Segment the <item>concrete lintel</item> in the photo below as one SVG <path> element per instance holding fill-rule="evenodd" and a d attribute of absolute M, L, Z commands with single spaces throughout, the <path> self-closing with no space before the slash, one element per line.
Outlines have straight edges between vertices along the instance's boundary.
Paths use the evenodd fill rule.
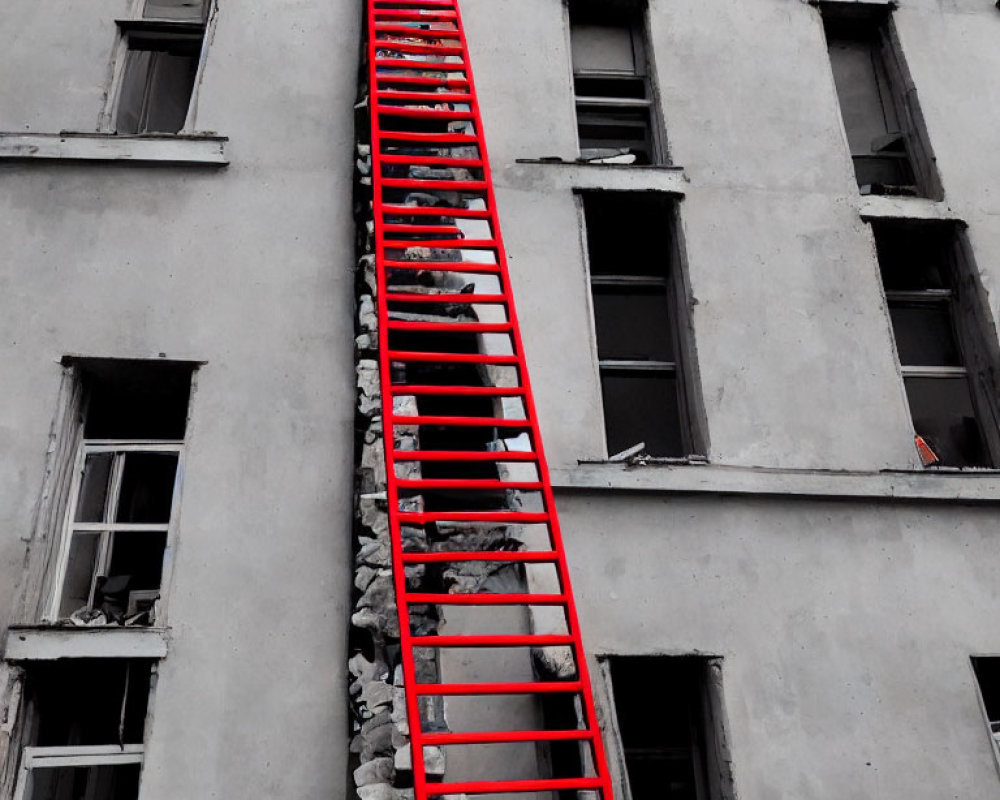
<path fill-rule="evenodd" d="M 643 166 L 519 160 L 514 164 L 497 171 L 494 175 L 494 182 L 499 185 L 514 188 L 529 188 L 543 191 L 556 190 L 656 191 L 683 196 L 687 190 L 688 181 L 682 167 L 664 166 Z"/>
<path fill-rule="evenodd" d="M 586 463 L 571 467 L 551 468 L 551 477 L 555 489 L 704 493 L 916 500 L 920 501 L 1000 503 L 1000 471 L 936 471 L 846 472 L 811 470 L 791 470 L 713 465 L 633 465 L 613 463 Z"/>
<path fill-rule="evenodd" d="M 229 163 L 225 150 L 228 137 L 209 135 L 154 135 L 130 136 L 113 134 L 64 132 L 56 134 L 0 132 L 0 160 L 47 160 L 152 163 L 223 166 Z"/>
<path fill-rule="evenodd" d="M 4 659 L 8 661 L 41 660 L 52 660 L 66 658 L 146 658 L 161 659 L 167 655 L 167 633 L 165 629 L 148 628 L 37 626 L 10 626 L 4 645 Z"/>
<path fill-rule="evenodd" d="M 961 217 L 949 207 L 946 203 L 925 198 L 869 195 L 860 197 L 859 213 L 865 219 L 911 219 L 962 222 Z"/>

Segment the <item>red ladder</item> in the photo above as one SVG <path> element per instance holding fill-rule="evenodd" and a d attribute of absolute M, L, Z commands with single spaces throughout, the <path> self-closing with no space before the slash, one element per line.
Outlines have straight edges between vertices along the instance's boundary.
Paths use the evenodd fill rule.
<path fill-rule="evenodd" d="M 457 0 L 368 0 L 368 57 L 371 115 L 374 236 L 378 282 L 379 351 L 394 581 L 398 610 L 416 800 L 442 795 L 579 790 L 599 791 L 605 800 L 613 799 L 551 486 L 537 422 L 510 285 L 478 104 Z M 558 741 L 589 744 L 591 777 L 429 783 L 424 762 L 424 746 L 439 746 Z M 426 697 L 566 693 L 580 697 L 583 721 L 579 729 L 470 732 L 429 732 L 421 730 L 420 699 Z M 576 661 L 576 679 L 502 683 L 434 684 L 417 682 L 414 647 L 571 647 Z M 405 566 L 463 561 L 482 561 L 553 565 L 560 587 L 558 593 L 453 594 L 408 591 Z M 410 628 L 410 607 L 419 604 L 490 606 L 556 606 L 565 612 L 566 634 L 414 636 Z M 404 552 L 401 528 L 439 522 L 479 522 L 545 525 L 550 543 L 548 549 L 526 551 Z M 497 430 L 500 436 L 528 433 L 529 450 L 396 450 L 393 430 L 398 426 L 446 430 L 471 426 Z M 543 511 L 485 510 L 480 506 L 433 511 L 400 509 L 400 497 L 439 490 L 467 495 L 512 490 L 535 492 L 542 500 Z M 520 399 L 524 418 L 395 414 L 394 399 L 400 396 L 505 399 Z M 418 385 L 391 381 L 393 364 L 465 364 L 481 371 L 491 367 L 517 371 L 511 385 Z M 505 462 L 535 465 L 536 479 L 515 481 L 479 477 L 399 478 L 396 464 L 414 463 L 474 467 Z M 432 294 L 393 290 L 389 275 L 416 275 L 418 271 L 491 276 L 500 290 Z M 511 353 L 436 352 L 442 348 L 395 350 L 390 339 L 395 335 L 444 337 L 451 333 L 508 336 Z M 390 305 L 425 308 L 441 302 L 498 307 L 505 311 L 505 322 L 390 320 Z M 490 228 L 485 238 L 464 238 L 462 224 Z"/>

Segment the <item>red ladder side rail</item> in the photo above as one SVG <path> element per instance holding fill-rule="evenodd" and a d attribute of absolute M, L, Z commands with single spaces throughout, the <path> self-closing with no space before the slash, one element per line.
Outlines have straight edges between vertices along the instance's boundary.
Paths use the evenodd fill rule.
<path fill-rule="evenodd" d="M 513 300 L 469 54 L 457 0 L 366 0 L 372 147 L 372 175 L 379 331 L 379 355 L 393 568 L 411 744 L 415 800 L 460 793 L 481 794 L 597 789 L 605 800 L 613 798 L 546 460 L 544 455 Z M 427 779 L 423 747 L 549 741 L 587 742 L 595 777 L 431 783 Z M 580 730 L 423 732 L 420 720 L 421 697 L 570 693 L 582 699 L 583 726 Z M 414 647 L 499 647 L 571 647 L 578 669 L 574 680 L 428 685 L 417 681 Z M 560 586 L 558 593 L 461 594 L 409 591 L 406 586 L 405 565 L 479 561 L 554 565 Z M 567 634 L 467 635 L 412 635 L 409 606 L 423 604 L 492 607 L 505 605 L 561 607 L 566 618 Z M 477 522 L 545 525 L 552 549 L 543 551 L 403 552 L 402 524 Z M 474 425 L 494 429 L 498 436 L 528 433 L 529 450 L 395 450 L 393 433 L 396 426 L 460 429 Z M 531 491 L 541 496 L 544 511 L 487 510 L 401 511 L 400 497 L 422 491 Z M 391 363 L 413 364 L 489 365 L 516 370 L 516 386 L 472 386 L 391 384 Z M 394 398 L 407 395 L 482 398 L 516 397 L 524 404 L 523 418 L 394 414 Z M 389 289 L 387 270 L 494 275 L 501 292 L 420 294 Z M 517 481 L 476 478 L 397 478 L 396 463 L 446 462 L 469 465 L 508 462 L 536 465 L 537 479 Z M 435 335 L 508 335 L 513 355 L 394 349 L 387 343 L 390 332 Z M 390 320 L 390 303 L 493 304 L 506 312 L 506 322 L 425 322 Z M 407 205 L 395 198 L 402 192 L 455 192 L 478 199 L 484 208 Z M 486 222 L 492 232 L 489 238 L 464 239 L 455 219 Z M 443 178 L 439 171 L 452 167 L 481 172 L 481 179 Z M 453 146 L 475 147 L 476 157 L 447 157 L 447 150 Z M 410 261 L 399 252 L 424 247 L 429 258 Z M 493 255 L 495 262 L 465 261 L 463 251 Z M 475 128 L 473 134 L 455 132 L 450 126 L 467 121 Z M 386 146 L 403 152 L 383 153 Z"/>

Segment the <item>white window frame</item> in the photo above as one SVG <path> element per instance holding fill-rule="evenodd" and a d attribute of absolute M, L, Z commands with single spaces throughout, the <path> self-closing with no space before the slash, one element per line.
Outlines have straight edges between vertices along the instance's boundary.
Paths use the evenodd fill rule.
<path fill-rule="evenodd" d="M 55 580 L 48 606 L 43 616 L 43 622 L 54 623 L 59 619 L 59 611 L 74 532 L 96 531 L 102 533 L 100 563 L 93 575 L 98 575 L 110 556 L 110 541 L 115 531 L 132 532 L 166 532 L 166 546 L 159 590 L 160 600 L 160 611 L 155 622 L 157 627 L 163 627 L 166 587 L 168 583 L 171 563 L 170 557 L 175 537 L 183 473 L 184 445 L 181 441 L 107 440 L 85 440 L 81 442 L 74 465 L 68 506 L 63 524 L 55 572 Z M 123 455 L 130 453 L 177 453 L 177 465 L 172 492 L 170 516 L 167 523 L 154 524 L 102 522 L 75 522 L 85 465 L 87 456 L 107 452 Z M 116 457 L 113 464 L 105 507 L 117 509 L 118 497 L 122 478 L 121 459 Z"/>
<path fill-rule="evenodd" d="M 145 744 L 129 744 L 125 745 L 71 746 L 65 747 L 40 747 L 28 746 L 23 748 L 13 800 L 25 800 L 31 771 L 38 769 L 74 767 L 112 766 L 143 763 Z"/>
<path fill-rule="evenodd" d="M 130 28 L 148 24 L 152 27 L 159 23 L 167 23 L 178 28 L 189 28 L 202 34 L 202 44 L 197 69 L 184 123 L 181 129 L 174 134 L 159 132 L 158 136 L 177 136 L 193 134 L 196 120 L 198 95 L 206 60 L 207 50 L 206 44 L 209 40 L 214 26 L 217 0 L 207 0 L 205 23 L 198 23 L 143 17 L 146 0 L 130 0 L 125 17 L 116 20 L 116 37 L 112 59 L 110 84 L 104 107 L 100 116 L 98 130 L 103 133 L 116 133 L 120 97 L 129 47 Z"/>

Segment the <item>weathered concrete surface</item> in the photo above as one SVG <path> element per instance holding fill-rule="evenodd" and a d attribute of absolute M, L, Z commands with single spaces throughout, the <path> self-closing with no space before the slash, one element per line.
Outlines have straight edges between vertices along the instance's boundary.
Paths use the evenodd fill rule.
<path fill-rule="evenodd" d="M 943 520 L 939 506 L 681 497 L 667 499 L 560 493 L 559 500 L 582 626 L 590 655 L 704 653 L 722 656 L 737 788 L 743 797 L 878 797 L 888 793 L 919 799 L 996 796 L 997 778 L 989 737 L 979 706 L 969 656 L 1000 653 L 1000 632 L 996 629 L 996 511 L 968 508 Z"/>
<path fill-rule="evenodd" d="M 341 4 L 289 1 L 268 5 L 222 2 L 202 86 L 197 127 L 230 134 L 232 165 L 224 170 L 30 164 L 0 167 L 0 453 L 0 620 L 8 617 L 43 476 L 43 460 L 60 379 L 59 357 L 67 353 L 115 357 L 166 357 L 205 360 L 192 405 L 178 542 L 165 610 L 173 639 L 159 673 L 143 777 L 143 797 L 282 797 L 325 800 L 342 792 L 347 776 L 345 623 L 348 615 L 353 424 L 352 307 L 353 233 L 350 204 L 354 100 L 360 13 L 347 13 Z M 51 132 L 62 128 L 95 130 L 109 72 L 115 17 L 124 16 L 126 2 L 15 2 L 5 5 L 0 67 L 10 79 L 0 89 L 0 129 Z"/>

